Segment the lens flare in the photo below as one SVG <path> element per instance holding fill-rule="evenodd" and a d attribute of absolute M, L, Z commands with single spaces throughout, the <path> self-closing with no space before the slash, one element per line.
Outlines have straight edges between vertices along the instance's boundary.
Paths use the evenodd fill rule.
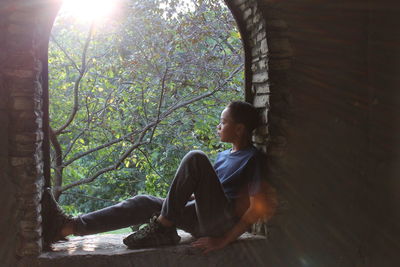
<path fill-rule="evenodd" d="M 101 19 L 111 15 L 115 7 L 115 0 L 64 0 L 62 7 L 60 12 L 66 15 L 73 17 L 82 21 L 91 21 Z"/>

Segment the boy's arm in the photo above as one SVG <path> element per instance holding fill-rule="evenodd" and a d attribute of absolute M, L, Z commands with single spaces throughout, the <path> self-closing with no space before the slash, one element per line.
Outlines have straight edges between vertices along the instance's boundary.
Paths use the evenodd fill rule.
<path fill-rule="evenodd" d="M 259 193 L 253 196 L 250 196 L 250 204 L 247 210 L 233 228 L 227 232 L 224 236 L 216 238 L 210 237 L 199 238 L 199 239 L 192 243 L 192 246 L 204 249 L 204 253 L 208 253 L 210 251 L 223 248 L 230 243 L 234 241 L 247 230 L 248 230 L 250 226 L 265 216 L 270 217 L 272 216 L 275 210 L 276 206 L 276 201 L 275 194 Z"/>

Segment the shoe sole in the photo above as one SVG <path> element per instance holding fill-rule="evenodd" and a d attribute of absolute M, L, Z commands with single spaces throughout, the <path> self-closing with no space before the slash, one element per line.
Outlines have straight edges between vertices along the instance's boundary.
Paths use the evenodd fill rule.
<path fill-rule="evenodd" d="M 167 246 L 171 246 L 179 244 L 181 238 L 179 235 L 172 240 L 171 239 L 165 240 L 152 240 L 147 242 L 139 243 L 133 243 L 127 238 L 123 239 L 123 243 L 130 249 L 148 248 L 153 247 Z"/>

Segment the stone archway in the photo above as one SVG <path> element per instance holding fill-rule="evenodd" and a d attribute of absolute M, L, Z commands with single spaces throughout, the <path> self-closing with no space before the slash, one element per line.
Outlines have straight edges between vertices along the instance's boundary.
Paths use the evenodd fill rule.
<path fill-rule="evenodd" d="M 1 16 L 0 23 L 3 34 L 0 39 L 0 97 L 0 121 L 4 127 L 1 133 L 3 149 L 1 154 L 2 176 L 6 182 L 2 196 L 4 213 L 8 218 L 0 225 L 8 234 L 2 240 L 8 244 L 5 254 L 6 263 L 12 265 L 20 259 L 27 260 L 37 257 L 42 251 L 42 226 L 42 214 L 40 202 L 43 188 L 49 181 L 49 142 L 46 130 L 48 126 L 47 63 L 47 46 L 52 25 L 61 4 L 60 0 L 22 0 L 18 2 L 4 0 L 0 5 Z M 225 1 L 233 14 L 241 31 L 245 52 L 246 100 L 263 110 L 265 125 L 259 130 L 254 139 L 257 145 L 271 156 L 270 168 L 272 173 L 279 173 L 279 158 L 285 150 L 286 143 L 284 130 L 288 116 L 287 100 L 289 99 L 289 92 L 285 91 L 286 72 L 290 65 L 291 49 L 287 38 L 284 33 L 287 27 L 273 8 L 270 14 L 263 13 L 270 1 L 250 0 Z M 267 145 L 267 134 L 269 140 Z"/>

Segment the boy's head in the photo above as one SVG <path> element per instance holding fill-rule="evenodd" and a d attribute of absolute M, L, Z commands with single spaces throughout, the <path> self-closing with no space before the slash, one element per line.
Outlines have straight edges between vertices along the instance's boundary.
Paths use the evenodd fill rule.
<path fill-rule="evenodd" d="M 255 107 L 251 104 L 243 101 L 233 101 L 228 104 L 227 108 L 229 109 L 230 113 L 231 116 L 235 123 L 240 123 L 244 125 L 247 131 L 247 133 L 251 135 L 254 129 L 255 129 L 259 126 L 260 122 L 260 117 L 259 113 Z"/>
<path fill-rule="evenodd" d="M 260 120 L 258 111 L 250 104 L 246 102 L 240 101 L 234 101 L 229 104 L 223 111 L 221 114 L 221 123 L 217 126 L 219 135 L 222 142 L 229 142 L 233 143 L 243 139 L 243 138 L 247 139 L 250 137 L 253 130 L 258 127 Z"/>

